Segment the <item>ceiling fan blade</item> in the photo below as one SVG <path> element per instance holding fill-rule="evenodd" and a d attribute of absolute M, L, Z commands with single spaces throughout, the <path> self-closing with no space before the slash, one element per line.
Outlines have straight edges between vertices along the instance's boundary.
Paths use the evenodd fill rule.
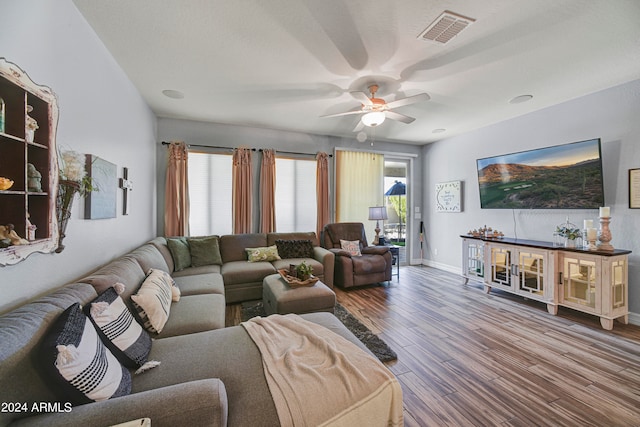
<path fill-rule="evenodd" d="M 353 132 L 358 132 L 363 129 L 365 125 L 364 124 L 362 121 L 363 120 L 359 120 L 357 124 L 353 130 Z"/>
<path fill-rule="evenodd" d="M 350 93 L 356 100 L 360 101 L 364 105 L 371 105 L 373 104 L 371 100 L 366 93 L 359 91 L 350 92 Z"/>
<path fill-rule="evenodd" d="M 420 94 L 404 98 L 390 102 L 386 104 L 388 108 L 396 108 L 402 106 L 409 105 L 414 103 L 428 101 L 431 97 L 425 93 Z"/>
<path fill-rule="evenodd" d="M 416 119 L 393 111 L 386 111 L 385 113 L 387 118 L 405 123 L 406 124 L 412 123 Z"/>
<path fill-rule="evenodd" d="M 320 116 L 320 118 L 337 117 L 342 116 L 356 114 L 360 114 L 364 112 L 359 108 L 357 109 L 345 112 L 332 114 Z"/>

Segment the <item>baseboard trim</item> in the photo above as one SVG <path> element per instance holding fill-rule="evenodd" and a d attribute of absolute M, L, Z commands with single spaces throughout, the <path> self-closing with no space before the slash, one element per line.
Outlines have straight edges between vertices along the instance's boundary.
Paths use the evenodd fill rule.
<path fill-rule="evenodd" d="M 411 265 L 423 265 L 435 268 L 449 272 L 455 274 L 461 275 L 462 271 L 460 267 L 457 267 L 441 263 L 426 259 L 411 259 Z M 640 326 L 640 313 L 636 313 L 630 312 L 628 317 L 629 323 L 633 325 Z"/>

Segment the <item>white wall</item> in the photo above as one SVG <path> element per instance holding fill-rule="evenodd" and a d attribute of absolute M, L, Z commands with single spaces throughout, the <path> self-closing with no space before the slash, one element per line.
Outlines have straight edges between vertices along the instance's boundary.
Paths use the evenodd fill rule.
<path fill-rule="evenodd" d="M 476 162 L 480 158 L 601 137 L 604 175 L 605 204 L 611 207 L 612 219 L 611 226 L 613 247 L 631 250 L 629 274 L 629 306 L 632 313 L 640 314 L 640 210 L 628 209 L 628 168 L 640 168 L 640 79 L 633 82 L 606 90 L 423 147 L 425 202 L 427 249 L 426 256 L 428 263 L 457 271 L 461 269 L 461 240 L 459 235 L 486 224 L 504 232 L 506 236 L 545 241 L 552 241 L 552 234 L 556 225 L 562 223 L 568 215 L 572 223 L 582 226 L 582 219 L 594 219 L 597 225 L 598 210 L 514 210 L 480 209 Z M 463 180 L 463 213 L 435 213 L 434 202 L 436 182 Z"/>
<path fill-rule="evenodd" d="M 134 189 L 130 196 L 130 215 L 122 216 L 122 197 L 118 194 L 117 218 L 103 220 L 84 220 L 83 200 L 76 199 L 64 244 L 67 248 L 60 254 L 34 254 L 17 265 L 0 267 L 0 313 L 53 288 L 74 280 L 100 265 L 155 236 L 156 224 L 155 199 L 156 186 L 155 149 L 156 119 L 135 88 L 70 0 L 31 0 L 27 2 L 1 0 L 0 25 L 0 55 L 21 67 L 36 83 L 48 86 L 57 94 L 59 105 L 59 123 L 57 137 L 59 147 L 96 155 L 118 165 L 118 177 L 122 177 L 122 167 L 129 167 L 130 177 L 134 182 Z"/>

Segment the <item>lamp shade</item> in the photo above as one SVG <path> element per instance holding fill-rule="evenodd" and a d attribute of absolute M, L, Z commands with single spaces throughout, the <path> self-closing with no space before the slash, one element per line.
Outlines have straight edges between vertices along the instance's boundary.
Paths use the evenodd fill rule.
<path fill-rule="evenodd" d="M 362 116 L 361 120 L 363 124 L 370 127 L 374 127 L 380 125 L 385 121 L 386 117 L 385 112 L 370 112 Z"/>
<path fill-rule="evenodd" d="M 378 206 L 376 207 L 369 207 L 369 220 L 384 220 L 388 219 L 387 211 L 385 206 Z"/>

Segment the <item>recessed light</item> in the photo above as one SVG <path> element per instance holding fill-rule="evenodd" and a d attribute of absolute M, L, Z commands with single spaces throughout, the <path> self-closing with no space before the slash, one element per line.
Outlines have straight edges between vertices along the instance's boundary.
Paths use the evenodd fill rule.
<path fill-rule="evenodd" d="M 437 128 L 439 129 L 435 129 L 431 132 L 435 134 L 440 133 L 446 132 L 446 129 L 442 128 Z"/>
<path fill-rule="evenodd" d="M 162 93 L 166 96 L 170 98 L 176 99 L 180 99 L 184 98 L 184 93 L 181 92 L 176 90 L 163 90 Z"/>
<path fill-rule="evenodd" d="M 508 102 L 511 104 L 517 104 L 526 102 L 532 99 L 534 97 L 531 95 L 521 95 L 513 98 Z"/>

